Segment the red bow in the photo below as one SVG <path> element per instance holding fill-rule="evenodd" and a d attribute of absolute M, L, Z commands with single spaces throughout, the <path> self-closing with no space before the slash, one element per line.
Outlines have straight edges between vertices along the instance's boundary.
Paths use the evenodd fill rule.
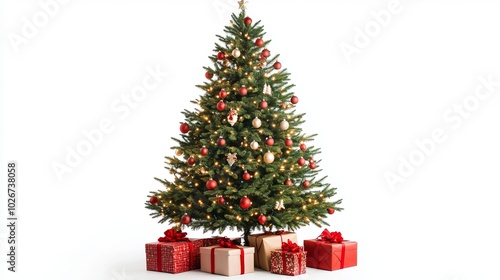
<path fill-rule="evenodd" d="M 177 231 L 173 226 L 172 228 L 164 232 L 165 236 L 166 237 L 161 237 L 157 240 L 160 242 L 172 242 L 189 241 L 189 239 L 184 237 L 188 234 L 186 233 L 181 231 Z"/>
<path fill-rule="evenodd" d="M 303 250 L 296 244 L 298 243 L 293 243 L 289 238 L 287 242 L 282 242 L 282 250 L 286 252 L 290 252 L 295 253 L 300 252 Z"/>
<path fill-rule="evenodd" d="M 227 248 L 239 248 L 234 242 L 234 241 L 228 238 L 221 238 L 220 241 L 220 247 Z"/>
<path fill-rule="evenodd" d="M 324 241 L 332 243 L 341 243 L 343 242 L 343 238 L 341 232 L 330 232 L 328 229 L 324 229 L 322 233 L 318 238 Z"/>

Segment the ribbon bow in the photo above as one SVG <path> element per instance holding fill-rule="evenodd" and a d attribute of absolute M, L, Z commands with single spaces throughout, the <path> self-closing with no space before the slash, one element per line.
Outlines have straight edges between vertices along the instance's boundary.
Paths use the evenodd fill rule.
<path fill-rule="evenodd" d="M 282 242 L 282 250 L 286 252 L 290 252 L 295 253 L 300 252 L 303 250 L 297 244 L 297 243 L 292 242 L 289 238 L 287 242 Z"/>
<path fill-rule="evenodd" d="M 158 239 L 159 242 L 172 242 L 189 241 L 189 239 L 184 237 L 188 234 L 186 232 L 178 231 L 173 227 L 172 228 L 164 232 L 165 236 Z"/>
<path fill-rule="evenodd" d="M 227 248 L 239 248 L 234 242 L 234 241 L 228 238 L 225 237 L 220 239 L 220 247 Z"/>
<path fill-rule="evenodd" d="M 332 243 L 341 243 L 343 242 L 343 238 L 341 232 L 330 232 L 328 229 L 324 229 L 320 236 L 317 238 L 323 241 L 324 241 Z"/>
<path fill-rule="evenodd" d="M 285 231 L 283 230 L 279 230 L 275 232 L 269 231 L 264 231 L 264 235 L 281 235 L 285 233 Z"/>

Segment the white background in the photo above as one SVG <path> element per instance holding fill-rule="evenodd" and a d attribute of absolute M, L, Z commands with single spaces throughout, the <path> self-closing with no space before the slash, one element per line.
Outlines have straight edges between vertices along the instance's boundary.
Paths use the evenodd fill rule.
<path fill-rule="evenodd" d="M 340 46 L 342 42 L 355 46 L 356 27 L 363 31 L 374 19 L 372 13 L 387 9 L 388 1 L 274 1 L 254 0 L 249 3 L 247 13 L 256 21 L 262 19 L 271 52 L 281 54 L 280 60 L 289 71 L 299 99 L 298 111 L 307 113 L 303 127 L 307 133 L 319 133 L 313 144 L 322 148 L 321 167 L 344 201 L 345 211 L 330 216 L 331 230 L 341 230 L 345 238 L 359 242 L 358 267 L 332 272 L 313 270 L 298 279 L 422 279 L 431 280 L 500 279 L 498 266 L 500 247 L 498 222 L 499 206 L 498 199 L 500 156 L 500 87 L 478 104 L 460 124 L 443 120 L 443 113 L 466 100 L 473 102 L 475 88 L 482 85 L 478 77 L 500 81 L 499 3 L 494 1 L 401 1 L 399 11 L 362 47 L 347 59 Z M 204 66 L 208 65 L 216 37 L 228 23 L 236 1 L 223 0 L 173 1 L 68 1 L 32 36 L 16 48 L 10 41 L 14 33 L 21 37 L 25 17 L 33 23 L 33 16 L 43 10 L 38 1 L 1 1 L 1 181 L 1 260 L 6 259 L 6 165 L 8 160 L 17 160 L 19 168 L 18 209 L 18 273 L 6 272 L 6 261 L 1 261 L 2 279 L 195 279 L 220 277 L 198 272 L 173 275 L 145 271 L 144 244 L 156 240 L 169 225 L 156 224 L 144 207 L 148 192 L 162 187 L 152 177 L 167 177 L 163 156 L 172 155 L 170 138 L 179 134 L 180 112 L 202 93 L 195 85 L 204 82 Z M 114 129 L 59 181 L 52 167 L 55 161 L 66 165 L 67 148 L 73 148 L 86 139 L 82 131 L 97 129 L 103 119 L 111 119 Z M 145 68 L 158 66 L 170 75 L 125 117 L 112 110 L 111 105 L 130 93 L 148 73 Z M 408 159 L 418 148 L 414 141 L 430 137 L 434 129 L 443 129 L 446 140 L 435 147 L 403 181 L 391 188 L 384 177 L 385 172 L 398 173 L 401 158 Z M 300 240 L 316 237 L 322 229 L 312 225 L 297 232 Z M 262 277 L 281 280 L 286 277 L 260 272 L 240 279 Z M 190 232 L 191 237 L 201 237 L 203 232 Z"/>

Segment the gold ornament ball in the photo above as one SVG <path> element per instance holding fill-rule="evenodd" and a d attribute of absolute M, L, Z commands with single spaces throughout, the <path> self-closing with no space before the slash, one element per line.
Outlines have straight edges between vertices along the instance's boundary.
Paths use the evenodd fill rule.
<path fill-rule="evenodd" d="M 280 127 L 282 130 L 287 130 L 289 127 L 289 125 L 288 121 L 284 120 L 282 122 L 281 120 Z"/>
<path fill-rule="evenodd" d="M 264 154 L 264 162 L 268 164 L 273 163 L 274 161 L 274 155 L 269 151 Z"/>
<path fill-rule="evenodd" d="M 183 155 L 183 151 L 178 149 L 177 151 L 176 149 L 176 155 L 178 156 L 182 156 Z"/>
<path fill-rule="evenodd" d="M 233 50 L 232 53 L 233 57 L 238 58 L 241 54 L 240 50 L 237 48 Z"/>
<path fill-rule="evenodd" d="M 254 141 L 253 140 L 250 144 L 251 149 L 254 150 L 258 149 L 259 147 L 259 146 L 258 142 Z"/>
<path fill-rule="evenodd" d="M 257 117 L 255 117 L 252 122 L 253 127 L 256 128 L 260 128 L 262 124 L 261 120 Z"/>

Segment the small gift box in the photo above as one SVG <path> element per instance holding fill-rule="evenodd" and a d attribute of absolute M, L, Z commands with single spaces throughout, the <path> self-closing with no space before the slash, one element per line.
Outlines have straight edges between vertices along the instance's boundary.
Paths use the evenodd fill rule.
<path fill-rule="evenodd" d="M 261 234 L 257 234 L 248 236 L 249 241 L 249 245 L 255 247 L 255 266 L 260 268 L 264 270 L 270 271 L 271 263 L 271 251 L 281 249 L 284 240 L 290 240 L 295 243 L 297 242 L 297 238 L 296 234 L 291 232 L 278 231 L 276 232 L 266 232 Z"/>
<path fill-rule="evenodd" d="M 214 274 L 219 274 L 229 276 L 245 274 L 254 272 L 254 247 L 236 246 L 228 239 L 220 241 L 220 245 L 207 247 L 203 247 L 200 249 L 201 259 L 201 271 L 202 271 Z"/>
<path fill-rule="evenodd" d="M 283 242 L 281 250 L 275 250 L 271 251 L 271 272 L 273 273 L 294 276 L 306 273 L 306 253 L 303 248 L 298 246 L 297 243 L 293 243 L 289 239 L 287 243 Z"/>
<path fill-rule="evenodd" d="M 165 236 L 158 239 L 159 242 L 147 243 L 146 246 L 146 266 L 148 271 L 155 271 L 173 273 L 179 273 L 200 268 L 200 249 L 204 244 L 204 239 L 189 239 L 185 237 L 187 233 L 175 230 L 175 227 L 166 231 L 165 232 Z"/>
<path fill-rule="evenodd" d="M 304 240 L 304 248 L 307 252 L 307 259 L 306 263 L 308 267 L 316 268 L 331 271 L 356 266 L 357 264 L 357 242 L 344 240 L 340 232 L 329 232 L 326 228 L 316 240 Z"/>

